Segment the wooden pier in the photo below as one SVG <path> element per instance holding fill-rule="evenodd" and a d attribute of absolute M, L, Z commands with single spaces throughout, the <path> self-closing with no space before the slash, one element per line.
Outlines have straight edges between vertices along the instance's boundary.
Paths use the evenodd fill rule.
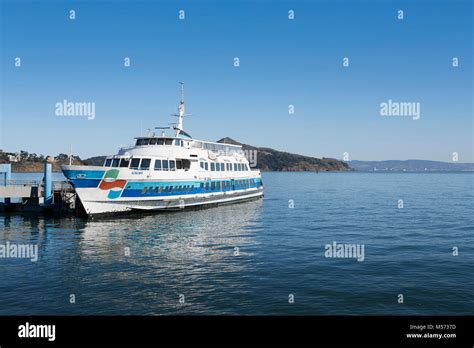
<path fill-rule="evenodd" d="M 8 166 L 0 167 L 0 174 L 4 173 L 4 180 L 0 182 L 0 213 L 33 213 L 49 215 L 57 215 L 61 216 L 68 215 L 84 215 L 84 209 L 74 189 L 68 181 L 60 181 L 52 182 L 50 168 L 45 163 L 45 175 L 43 180 L 39 181 L 25 181 L 11 180 L 11 174 Z M 49 169 L 49 176 L 47 172 Z"/>
<path fill-rule="evenodd" d="M 0 203 L 0 212 L 21 213 L 35 213 L 53 215 L 83 215 L 83 208 L 73 187 L 67 182 L 53 182 L 52 199 L 50 203 L 45 204 L 44 188 L 40 183 L 30 182 L 12 182 L 5 186 L 0 186 L 0 200 L 4 199 L 4 203 Z"/>

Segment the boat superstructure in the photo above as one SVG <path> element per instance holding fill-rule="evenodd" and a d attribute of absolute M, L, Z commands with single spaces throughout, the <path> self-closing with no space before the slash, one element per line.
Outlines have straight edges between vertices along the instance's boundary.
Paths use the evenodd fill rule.
<path fill-rule="evenodd" d="M 177 112 L 178 121 L 173 127 L 174 131 L 171 136 L 165 135 L 165 127 L 156 127 L 161 132 L 158 136 L 153 133 L 136 138 L 135 145 L 119 149 L 117 154 L 106 158 L 102 166 L 89 166 L 63 165 L 61 170 L 74 187 L 88 215 L 117 213 L 135 211 L 176 210 L 192 207 L 230 203 L 263 197 L 263 185 L 260 171 L 251 169 L 248 161 L 240 145 L 226 144 L 193 139 L 183 128 L 183 117 L 188 116 L 185 114 L 183 85 L 181 82 L 181 100 Z"/>

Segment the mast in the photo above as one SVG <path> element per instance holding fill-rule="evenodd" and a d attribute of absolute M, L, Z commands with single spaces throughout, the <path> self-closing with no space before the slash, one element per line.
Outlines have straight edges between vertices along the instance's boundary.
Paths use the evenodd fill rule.
<path fill-rule="evenodd" d="M 183 118 L 187 116 L 190 116 L 190 114 L 185 114 L 184 97 L 184 82 L 179 82 L 180 84 L 180 94 L 181 94 L 179 107 L 178 108 L 178 113 L 176 114 L 172 114 L 172 116 L 174 116 L 178 117 L 178 122 L 172 124 L 176 132 L 175 135 L 177 137 L 180 135 L 185 137 L 192 138 L 188 133 L 184 131 L 183 126 Z"/>
<path fill-rule="evenodd" d="M 180 82 L 181 94 L 180 104 L 178 110 L 178 122 L 176 126 L 176 136 L 178 136 L 181 130 L 182 132 L 183 128 L 183 118 L 185 114 L 184 97 L 184 82 Z"/>

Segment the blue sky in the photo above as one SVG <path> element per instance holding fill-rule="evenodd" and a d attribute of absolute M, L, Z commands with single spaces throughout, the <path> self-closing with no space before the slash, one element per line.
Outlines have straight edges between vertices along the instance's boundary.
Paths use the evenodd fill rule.
<path fill-rule="evenodd" d="M 179 98 L 178 81 L 185 81 L 186 109 L 194 116 L 185 119 L 184 128 L 196 138 L 214 140 L 229 136 L 241 142 L 313 156 L 341 158 L 346 151 L 350 159 L 367 160 L 398 159 L 425 159 L 450 161 L 454 152 L 458 152 L 460 162 L 473 162 L 472 11 L 471 1 L 230 1 L 21 1 L 1 0 L 1 119 L 0 148 L 9 151 L 23 150 L 46 154 L 68 153 L 71 143 L 74 152 L 82 157 L 115 153 L 119 145 L 128 144 L 148 128 L 165 125 L 176 120 L 169 115 L 175 112 Z M 59 117 L 55 115 L 55 104 L 63 100 L 96 102 L 96 115 L 94 121 L 83 117 Z M 419 120 L 403 117 L 380 117 L 380 104 L 389 100 L 419 102 L 422 112 Z M 131 67 L 123 67 L 123 57 L 131 57 Z M 350 67 L 342 67 L 342 57 L 350 57 Z M 233 67 L 233 57 L 240 57 L 240 68 Z M 459 67 L 452 68 L 452 57 L 459 57 Z M 288 10 L 295 10 L 295 20 L 288 20 Z M 76 10 L 76 20 L 69 20 L 70 9 Z M 404 10 L 404 20 L 397 20 L 398 9 Z M 186 20 L 178 20 L 178 12 L 185 10 Z M 15 67 L 15 57 L 21 57 L 22 67 Z M 294 115 L 288 113 L 289 104 L 296 106 Z"/>

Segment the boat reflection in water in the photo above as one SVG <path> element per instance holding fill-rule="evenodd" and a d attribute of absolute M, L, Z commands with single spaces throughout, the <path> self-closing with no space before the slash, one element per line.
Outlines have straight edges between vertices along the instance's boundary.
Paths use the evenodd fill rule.
<path fill-rule="evenodd" d="M 246 279 L 256 263 L 253 259 L 257 244 L 253 236 L 260 231 L 262 199 L 249 202 L 206 209 L 126 217 L 107 220 L 63 219 L 52 220 L 40 218 L 17 216 L 0 216 L 0 242 L 32 243 L 38 246 L 39 261 L 3 259 L 1 265 L 4 281 L 0 286 L 2 293 L 0 302 L 14 304 L 0 310 L 0 314 L 102 314 L 106 315 L 123 314 L 224 314 L 234 291 L 238 294 L 245 293 L 248 288 Z M 75 302 L 72 306 L 69 301 L 71 293 L 75 295 Z"/>
<path fill-rule="evenodd" d="M 165 267 L 174 268 L 185 265 L 189 262 L 218 263 L 231 256 L 252 255 L 245 247 L 254 244 L 250 228 L 259 214 L 262 201 L 252 201 L 233 206 L 225 206 L 208 209 L 187 211 L 135 217 L 131 216 L 123 219 L 114 218 L 109 220 L 88 221 L 83 228 L 80 243 L 80 252 L 83 258 L 93 260 L 123 260 L 132 265 L 145 265 L 161 269 Z M 238 263 L 232 263 L 228 266 L 240 267 Z"/>

